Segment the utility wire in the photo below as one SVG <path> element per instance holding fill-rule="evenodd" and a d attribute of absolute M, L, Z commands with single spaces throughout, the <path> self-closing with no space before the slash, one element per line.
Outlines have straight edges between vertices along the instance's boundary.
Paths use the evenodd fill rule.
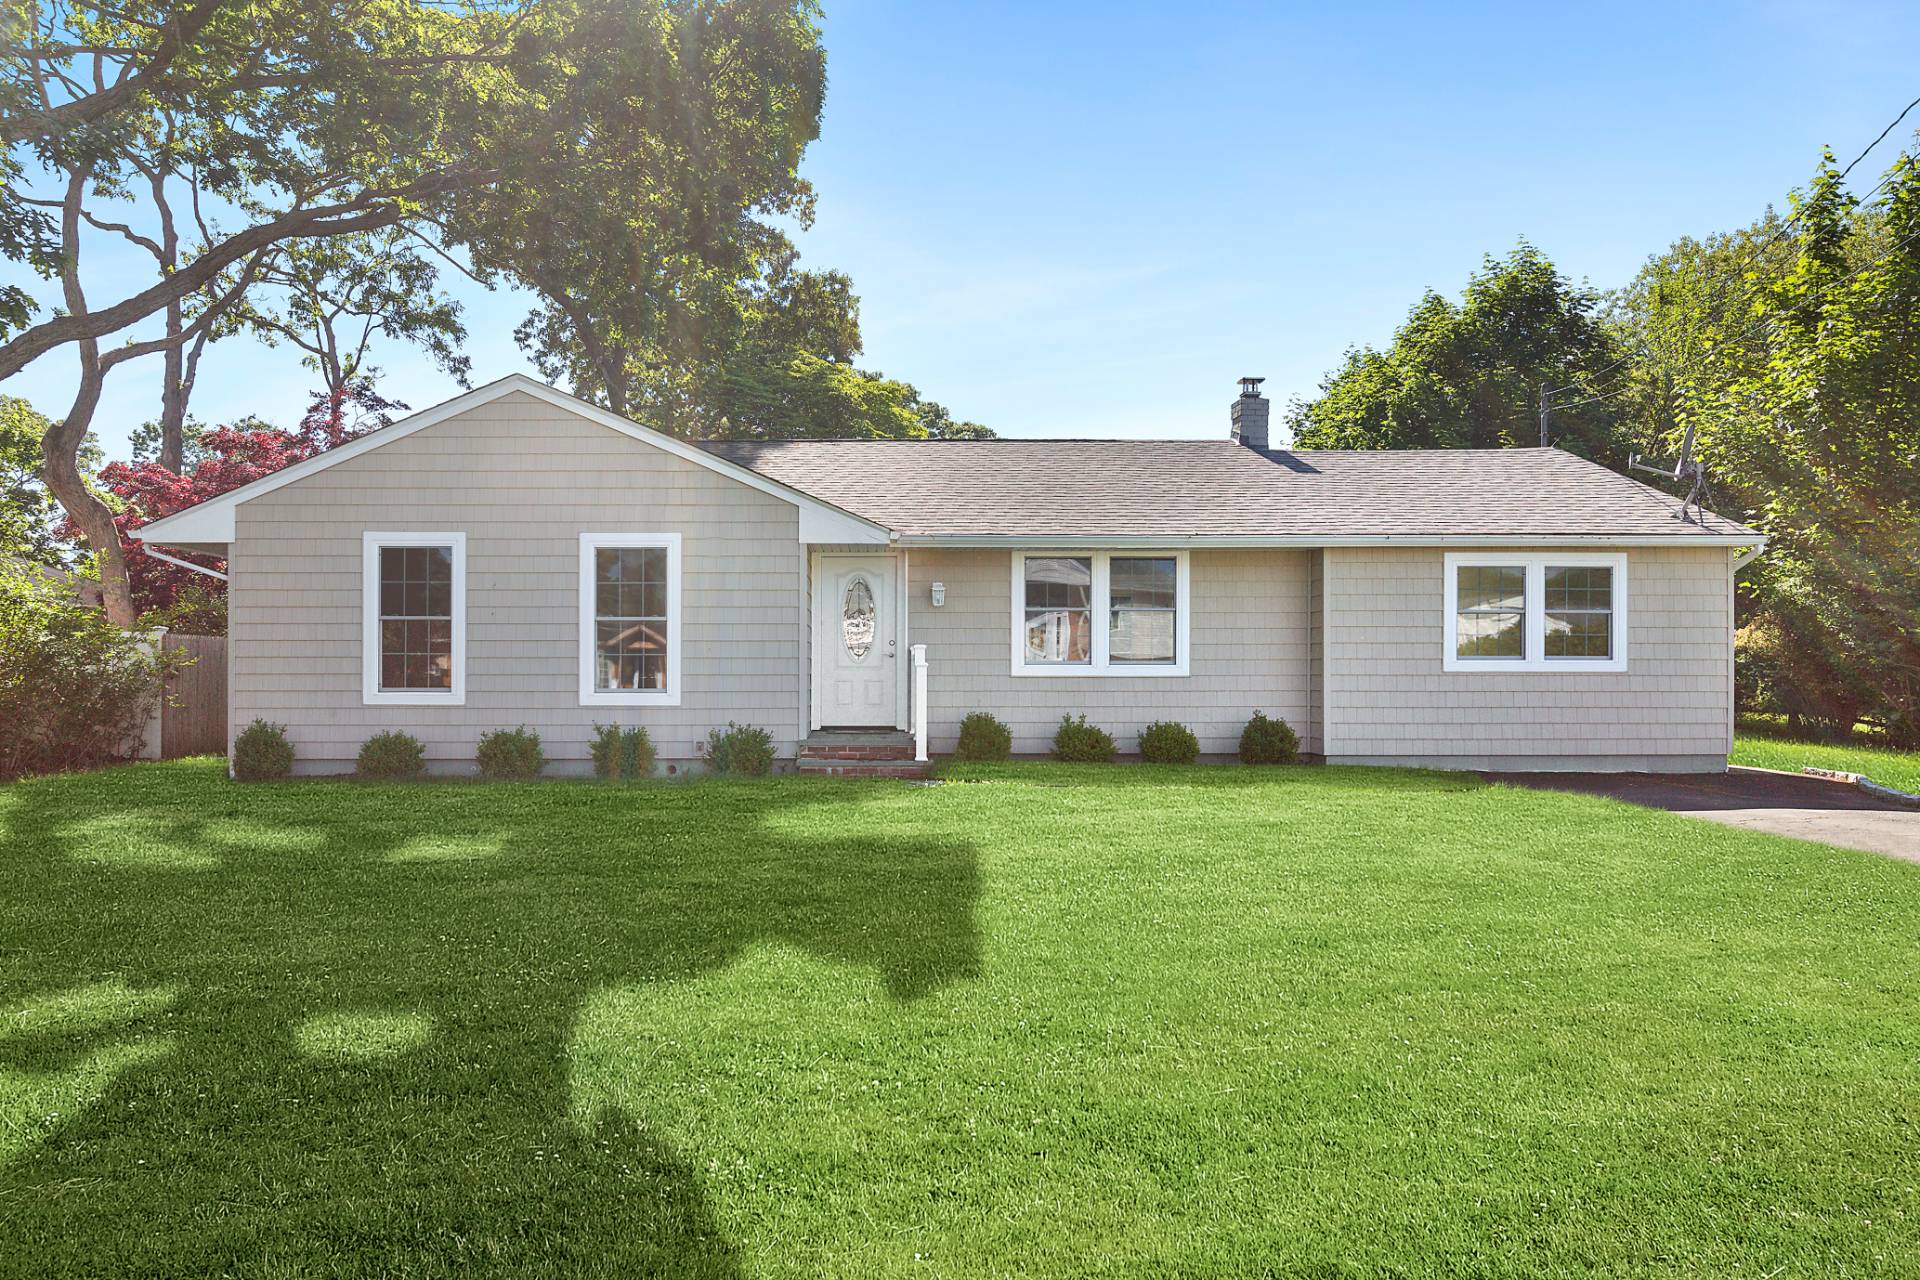
<path fill-rule="evenodd" d="M 1722 277 L 1714 302 L 1716 308 L 1725 301 L 1724 291 L 1760 258 L 1763 253 L 1783 236 L 1804 216 L 1806 205 L 1784 220 L 1768 237 L 1746 255 L 1731 272 Z M 1920 98 L 1915 98 L 1840 172 L 1842 182 L 1920 103 Z M 1597 379 L 1638 354 L 1651 354 L 1642 340 L 1632 349 L 1595 372 L 1592 377 Z M 1888 185 L 1893 175 L 1889 172 L 1859 203 L 1868 203 Z M 1550 402 L 1553 396 L 1580 387 L 1580 383 L 1570 383 L 1564 386 L 1548 389 L 1545 395 Z M 1577 403 L 1584 404 L 1608 397 L 1599 396 Z M 1569 404 L 1549 407 L 1570 408 L 1577 406 Z M 1742 301 L 1752 300 L 1750 292 Z M 1739 335 L 1747 336 L 1751 329 Z"/>
<path fill-rule="evenodd" d="M 1743 277 L 1749 268 L 1760 259 L 1766 249 L 1771 248 L 1807 213 L 1807 205 L 1802 205 L 1800 209 L 1782 221 L 1762 243 L 1749 251 L 1732 272 L 1722 276 L 1713 304 L 1716 310 L 1725 301 L 1724 292 L 1736 280 Z M 1839 172 L 1839 179 L 1842 183 L 1859 167 L 1859 163 L 1874 152 L 1893 130 L 1898 129 L 1915 107 L 1920 107 L 1920 98 L 1915 98 L 1902 109 L 1873 140 L 1860 149 L 1860 153 L 1847 162 L 1847 166 Z M 1552 405 L 1553 397 L 1564 391 L 1576 390 L 1580 384 L 1574 382 L 1546 390 L 1542 396 L 1542 412 L 1551 409 L 1577 409 L 1583 405 L 1593 405 L 1604 399 L 1612 399 L 1622 391 L 1626 391 L 1630 385 L 1630 375 L 1627 380 L 1623 380 L 1612 390 L 1574 401 L 1569 405 Z M 1870 267 L 1876 267 L 1900 251 L 1916 238 L 1920 238 L 1920 232 L 1916 232 L 1915 236 L 1910 236 L 1869 263 L 1821 288 L 1800 305 L 1810 305 L 1836 288 L 1848 282 Z M 1647 345 L 1644 340 L 1605 365 L 1601 365 L 1591 377 L 1596 379 L 1619 367 L 1637 355 L 1651 355 L 1651 351 L 1647 351 Z M 1858 203 L 1866 203 L 1875 199 L 1893 178 L 1893 173 L 1887 173 Z M 1732 342 L 1740 342 L 1751 336 L 1766 324 L 1767 320 L 1765 316 L 1756 324 L 1750 326 L 1732 338 Z M 1740 300 L 1742 304 L 1753 299 L 1753 292 L 1749 291 Z M 1718 347 L 1725 344 L 1714 344 Z"/>
<path fill-rule="evenodd" d="M 1738 278 L 1757 261 L 1762 254 L 1790 230 L 1804 215 L 1809 206 L 1804 206 L 1782 221 L 1778 227 L 1740 262 L 1728 278 Z M 1843 182 L 1850 174 L 1920 103 L 1920 98 L 1915 98 L 1839 173 L 1839 180 Z M 1891 179 L 1890 172 L 1858 203 L 1864 204 L 1872 200 Z"/>

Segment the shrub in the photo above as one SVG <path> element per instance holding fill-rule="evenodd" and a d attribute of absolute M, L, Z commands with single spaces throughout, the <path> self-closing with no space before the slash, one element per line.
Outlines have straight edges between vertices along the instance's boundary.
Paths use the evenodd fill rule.
<path fill-rule="evenodd" d="M 99 766 L 133 757 L 158 706 L 162 681 L 182 663 L 182 652 L 153 646 L 146 636 L 127 633 L 108 623 L 98 610 L 80 605 L 64 575 L 0 556 L 0 778 Z"/>
<path fill-rule="evenodd" d="M 1199 753 L 1199 746 L 1196 736 L 1181 723 L 1170 721 L 1157 721 L 1147 726 L 1139 735 L 1139 748 L 1142 759 L 1147 763 L 1162 764 L 1193 764 Z"/>
<path fill-rule="evenodd" d="M 476 759 L 481 777 L 492 780 L 525 780 L 538 777 L 546 762 L 538 734 L 521 727 L 511 730 L 501 729 L 484 734 L 477 745 Z"/>
<path fill-rule="evenodd" d="M 1256 711 L 1241 735 L 1239 753 L 1242 763 L 1254 765 L 1288 764 L 1298 760 L 1298 739 L 1296 734 L 1283 719 L 1265 717 L 1264 712 Z"/>
<path fill-rule="evenodd" d="M 771 733 L 764 729 L 730 722 L 726 728 L 711 731 L 702 753 L 708 766 L 717 773 L 745 776 L 760 776 L 769 773 L 773 763 L 773 746 Z"/>
<path fill-rule="evenodd" d="M 591 751 L 595 777 L 611 781 L 625 781 L 647 776 L 651 771 L 655 758 L 655 749 L 645 727 L 622 728 L 616 725 L 596 725 Z"/>
<path fill-rule="evenodd" d="M 356 763 L 356 777 L 372 780 L 395 780 L 416 778 L 424 772 L 424 748 L 418 740 L 403 732 L 387 731 L 375 735 L 367 740 L 360 749 Z"/>
<path fill-rule="evenodd" d="M 1083 713 L 1077 720 L 1065 715 L 1053 738 L 1052 754 L 1055 759 L 1066 762 L 1099 763 L 1111 762 L 1115 752 L 1115 744 L 1112 736 L 1105 731 L 1088 723 Z"/>
<path fill-rule="evenodd" d="M 973 712 L 964 717 L 961 723 L 955 758 L 964 761 L 1003 761 L 1009 758 L 1011 747 L 1011 735 L 1007 726 L 988 712 Z"/>
<path fill-rule="evenodd" d="M 256 719 L 236 736 L 233 745 L 233 774 L 238 781 L 258 781 L 282 779 L 290 775 L 295 752 L 286 736 L 285 726 Z"/>

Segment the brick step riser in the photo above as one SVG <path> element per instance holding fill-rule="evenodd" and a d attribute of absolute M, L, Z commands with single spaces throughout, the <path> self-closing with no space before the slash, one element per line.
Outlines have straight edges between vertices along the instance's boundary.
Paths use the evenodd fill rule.
<path fill-rule="evenodd" d="M 867 761 L 911 760 L 914 754 L 912 747 L 902 748 L 803 748 L 799 754 L 800 759 Z"/>
<path fill-rule="evenodd" d="M 848 778 L 884 778 L 923 779 L 928 776 L 928 766 L 910 762 L 889 764 L 881 763 L 811 762 L 803 760 L 799 762 L 799 771 L 807 775 Z"/>

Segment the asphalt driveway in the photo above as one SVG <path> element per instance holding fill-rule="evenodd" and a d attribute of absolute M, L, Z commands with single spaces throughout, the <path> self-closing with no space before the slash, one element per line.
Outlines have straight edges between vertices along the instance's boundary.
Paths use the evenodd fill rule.
<path fill-rule="evenodd" d="M 1534 788 L 1594 794 L 1734 826 L 1867 851 L 1920 863 L 1920 811 L 1883 801 L 1839 781 L 1732 766 L 1725 774 L 1533 773 L 1485 773 L 1487 780 Z"/>

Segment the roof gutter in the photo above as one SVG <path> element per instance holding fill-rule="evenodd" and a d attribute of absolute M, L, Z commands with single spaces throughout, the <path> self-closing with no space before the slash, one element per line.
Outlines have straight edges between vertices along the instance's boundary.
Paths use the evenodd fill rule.
<path fill-rule="evenodd" d="M 161 561 L 211 577 L 223 582 L 230 581 L 227 573 L 196 564 L 161 551 L 152 544 L 141 541 L 141 549 L 143 553 Z"/>
<path fill-rule="evenodd" d="M 1386 535 L 1333 537 L 1292 535 L 1234 536 L 1228 537 L 1188 535 L 1152 536 L 1129 535 L 1083 536 L 989 535 L 899 535 L 897 544 L 904 547 L 993 548 L 1164 548 L 1197 547 L 1352 548 L 1398 546 L 1419 547 L 1525 547 L 1542 546 L 1743 547 L 1758 555 L 1766 540 L 1758 534 L 1638 535 L 1532 535 L 1518 533 L 1494 535 Z"/>

